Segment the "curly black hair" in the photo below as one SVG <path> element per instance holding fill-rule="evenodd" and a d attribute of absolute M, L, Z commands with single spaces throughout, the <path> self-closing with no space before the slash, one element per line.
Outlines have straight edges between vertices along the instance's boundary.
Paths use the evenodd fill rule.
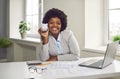
<path fill-rule="evenodd" d="M 61 23 L 61 30 L 59 31 L 62 31 L 66 29 L 67 25 L 67 15 L 62 11 L 58 9 L 54 8 L 53 8 L 49 10 L 45 13 L 45 14 L 43 18 L 42 24 L 43 23 L 49 23 L 47 22 L 51 19 L 49 18 L 58 17 L 60 19 Z"/>

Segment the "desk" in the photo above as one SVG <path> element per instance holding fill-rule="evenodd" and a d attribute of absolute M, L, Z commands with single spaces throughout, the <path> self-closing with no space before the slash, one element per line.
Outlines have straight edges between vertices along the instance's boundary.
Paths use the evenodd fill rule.
<path fill-rule="evenodd" d="M 29 77 L 34 77 L 36 79 L 90 79 L 101 78 L 112 77 L 119 76 L 120 74 L 120 61 L 114 60 L 114 62 L 110 65 L 106 67 L 103 69 L 99 69 L 84 67 L 78 66 L 78 64 L 85 61 L 89 59 L 90 58 L 81 58 L 80 60 L 76 61 L 59 61 L 53 62 L 50 64 L 46 65 L 47 69 L 48 70 L 45 70 L 42 74 L 32 73 L 28 73 L 29 71 L 27 69 L 27 65 L 26 67 L 25 62 L 18 62 L 4 63 L 0 63 L 0 78 L 3 79 L 17 79 L 21 76 L 20 73 L 24 76 L 27 76 L 20 79 L 22 79 L 31 78 Z M 18 76 L 19 77 L 12 78 L 5 77 L 3 76 L 8 76 L 10 77 L 11 72 L 12 73 L 16 75 L 14 76 Z M 21 69 L 23 70 L 24 68 L 24 72 L 21 73 Z"/>
<path fill-rule="evenodd" d="M 26 62 L 9 62 L 7 63 L 0 63 L 0 79 L 28 79 L 26 78 L 30 75 L 29 74 L 28 68 Z"/>

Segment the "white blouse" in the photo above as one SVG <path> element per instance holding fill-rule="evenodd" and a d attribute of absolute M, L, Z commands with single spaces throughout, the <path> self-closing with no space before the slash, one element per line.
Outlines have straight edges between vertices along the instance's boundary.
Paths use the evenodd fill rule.
<path fill-rule="evenodd" d="M 72 31 L 68 30 L 63 30 L 65 31 L 61 31 L 59 35 L 57 40 L 56 41 L 52 35 L 49 35 L 49 42 L 46 44 L 41 46 L 40 58 L 43 62 L 44 61 L 48 60 L 50 56 L 57 56 L 59 62 L 59 60 L 61 60 L 65 61 L 70 60 L 76 60 L 80 58 L 80 49 L 77 41 Z"/>

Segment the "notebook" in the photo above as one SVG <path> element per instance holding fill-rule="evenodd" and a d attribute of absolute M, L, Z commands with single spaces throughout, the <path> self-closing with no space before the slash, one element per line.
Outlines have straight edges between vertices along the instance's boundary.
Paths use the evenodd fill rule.
<path fill-rule="evenodd" d="M 26 61 L 27 65 L 38 65 L 42 64 L 42 61 L 38 60 L 33 60 L 35 61 Z"/>
<path fill-rule="evenodd" d="M 97 68 L 101 69 L 111 64 L 115 58 L 115 57 L 119 43 L 117 42 L 113 42 L 108 44 L 107 45 L 106 51 L 103 58 L 101 59 L 91 59 L 86 61 L 79 64 L 79 66 L 83 66 L 88 67 Z"/>

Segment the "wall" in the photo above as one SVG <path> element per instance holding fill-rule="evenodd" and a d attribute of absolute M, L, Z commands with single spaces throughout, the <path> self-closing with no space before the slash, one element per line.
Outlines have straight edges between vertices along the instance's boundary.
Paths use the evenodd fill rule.
<path fill-rule="evenodd" d="M 8 34 L 10 35 L 7 35 L 11 38 L 19 38 L 20 36 L 20 34 L 18 30 L 19 22 L 22 20 L 24 20 L 24 8 L 23 10 L 24 6 L 24 1 L 26 0 L 10 0 L 9 5 L 9 27 L 12 27 L 10 28 L 9 29 L 9 33 Z"/>
<path fill-rule="evenodd" d="M 40 46 L 40 42 L 34 43 L 36 42 L 30 41 L 27 40 L 27 41 L 23 39 L 23 40 L 16 39 L 12 39 L 13 44 L 11 44 L 13 45 L 8 48 L 9 52 L 7 52 L 7 61 L 27 61 L 34 60 L 38 59 L 38 61 L 40 57 L 39 56 Z"/>
<path fill-rule="evenodd" d="M 0 0 L 0 38 L 7 36 L 6 35 L 6 0 Z M 6 58 L 6 49 L 1 49 L 0 47 L 0 59 L 2 59 Z"/>
<path fill-rule="evenodd" d="M 103 38 L 104 40 L 104 29 L 103 31 L 104 27 L 104 23 L 103 25 L 104 21 L 104 16 L 103 18 L 104 14 L 104 0 L 85 0 L 85 48 L 89 48 L 93 47 L 102 46 L 104 41 Z"/>

